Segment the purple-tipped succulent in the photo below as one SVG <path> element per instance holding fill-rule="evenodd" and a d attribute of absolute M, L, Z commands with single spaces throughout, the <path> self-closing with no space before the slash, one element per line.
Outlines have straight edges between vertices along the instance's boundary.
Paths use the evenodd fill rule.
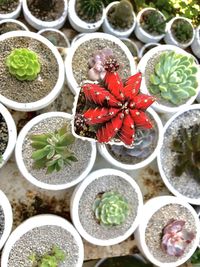
<path fill-rule="evenodd" d="M 185 229 L 183 229 L 185 225 L 185 221 L 181 220 L 177 220 L 171 219 L 168 224 L 164 227 L 161 245 L 162 248 L 168 255 L 173 256 L 179 257 L 183 255 L 186 248 L 192 241 L 194 239 L 195 235 L 193 232 L 189 232 Z"/>

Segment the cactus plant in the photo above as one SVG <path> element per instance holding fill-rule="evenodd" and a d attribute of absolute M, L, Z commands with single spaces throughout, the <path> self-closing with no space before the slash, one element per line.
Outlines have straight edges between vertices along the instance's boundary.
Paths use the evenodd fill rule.
<path fill-rule="evenodd" d="M 196 124 L 187 129 L 183 127 L 180 128 L 177 136 L 173 142 L 172 147 L 172 151 L 176 152 L 177 154 L 177 163 L 175 167 L 175 175 L 177 176 L 181 176 L 183 172 L 185 172 L 195 178 L 199 178 L 200 176 L 200 124 Z"/>
<path fill-rule="evenodd" d="M 6 65 L 8 68 L 11 75 L 15 76 L 18 80 L 23 81 L 28 80 L 26 81 L 31 81 L 36 79 L 38 74 L 40 73 L 41 67 L 38 57 L 36 53 L 29 49 L 23 48 L 18 48 L 16 49 L 15 49 L 10 53 L 6 59 Z"/>
<path fill-rule="evenodd" d="M 191 40 L 193 36 L 193 29 L 189 22 L 185 20 L 181 19 L 176 19 L 172 25 L 172 31 L 174 36 L 177 41 L 181 43 L 185 43 Z"/>
<path fill-rule="evenodd" d="M 34 163 L 34 168 L 47 168 L 47 173 L 51 173 L 56 170 L 56 171 L 60 171 L 65 165 L 69 165 L 73 162 L 78 160 L 77 159 L 72 151 L 69 150 L 68 146 L 74 143 L 75 139 L 73 135 L 69 133 L 68 129 L 65 124 L 63 127 L 56 131 L 52 133 L 41 134 L 35 135 L 31 135 L 30 138 L 32 142 L 31 144 L 34 149 L 36 149 L 32 154 L 32 158 L 35 162 Z"/>
<path fill-rule="evenodd" d="M 79 1 L 80 6 L 80 10 L 79 15 L 82 16 L 83 16 L 89 19 L 94 19 L 99 13 L 103 13 L 102 12 L 103 7 L 102 0 L 83 0 Z"/>
<path fill-rule="evenodd" d="M 123 196 L 116 192 L 112 191 L 98 195 L 93 204 L 93 209 L 96 218 L 99 223 L 106 226 L 114 226 L 123 224 L 127 217 L 129 213 L 129 206 L 127 201 Z"/>
<path fill-rule="evenodd" d="M 165 52 L 160 55 L 159 62 L 155 66 L 154 73 L 150 75 L 150 82 L 149 91 L 153 94 L 160 94 L 162 98 L 174 104 L 174 105 L 178 105 L 182 103 L 189 98 L 195 95 L 197 90 L 198 84 L 196 76 L 197 68 L 193 57 L 175 53 L 173 50 L 169 52 Z"/>

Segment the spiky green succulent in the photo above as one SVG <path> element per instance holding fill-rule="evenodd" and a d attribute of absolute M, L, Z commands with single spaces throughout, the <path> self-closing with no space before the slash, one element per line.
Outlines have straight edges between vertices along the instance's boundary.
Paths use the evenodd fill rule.
<path fill-rule="evenodd" d="M 39 134 L 30 136 L 32 147 L 36 150 L 32 154 L 32 158 L 34 161 L 34 168 L 47 168 L 47 173 L 51 173 L 55 171 L 59 171 L 66 165 L 71 165 L 71 163 L 77 161 L 75 154 L 70 150 L 68 146 L 74 143 L 75 138 L 68 130 L 66 125 L 52 133 Z"/>
<path fill-rule="evenodd" d="M 176 138 L 173 142 L 172 149 L 173 152 L 174 150 L 177 154 L 177 162 L 175 168 L 175 175 L 177 176 L 181 176 L 184 172 L 188 174 L 195 178 L 199 178 L 200 176 L 200 124 L 196 124 L 187 129 L 183 127 L 179 128 L 178 134 Z"/>
<path fill-rule="evenodd" d="M 80 2 L 80 6 L 81 14 L 88 18 L 89 19 L 95 18 L 97 15 L 98 14 L 102 12 L 103 7 L 102 0 L 81 0 Z"/>
<path fill-rule="evenodd" d="M 114 226 L 123 224 L 127 217 L 129 213 L 129 208 L 128 201 L 120 194 L 116 192 L 112 191 L 108 192 L 106 192 L 98 196 L 95 200 L 93 204 L 93 209 L 96 218 L 99 223 L 106 226 Z"/>
<path fill-rule="evenodd" d="M 178 105 L 182 103 L 191 97 L 195 95 L 197 90 L 198 84 L 196 74 L 198 70 L 194 61 L 193 57 L 175 53 L 176 52 L 170 51 L 172 52 L 165 52 L 161 54 L 159 61 L 155 66 L 154 73 L 150 75 L 150 82 L 149 91 L 153 94 L 160 94 L 162 98 L 174 104 L 174 105 Z"/>
<path fill-rule="evenodd" d="M 23 48 L 19 48 L 12 50 L 12 51 L 8 56 L 6 59 L 6 65 L 11 75 L 15 76 L 18 80 L 23 81 L 31 81 L 36 79 L 41 70 L 41 67 L 38 56 L 35 52 L 29 49 Z"/>

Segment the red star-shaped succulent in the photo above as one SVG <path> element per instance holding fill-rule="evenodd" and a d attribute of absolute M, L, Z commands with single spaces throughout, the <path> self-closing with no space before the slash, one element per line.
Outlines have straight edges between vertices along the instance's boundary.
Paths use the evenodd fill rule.
<path fill-rule="evenodd" d="M 131 146 L 134 142 L 134 135 L 137 127 L 146 128 L 152 128 L 152 125 L 145 111 L 155 100 L 153 97 L 139 93 L 142 76 L 140 72 L 128 78 L 124 86 L 120 77 L 117 72 L 107 72 L 104 81 L 106 89 L 98 84 L 93 84 L 87 83 L 82 86 L 82 92 L 84 93 L 86 100 L 90 102 L 91 106 L 82 114 L 86 125 L 97 125 L 96 137 L 99 143 L 107 143 L 114 138 L 120 139 L 125 144 Z"/>

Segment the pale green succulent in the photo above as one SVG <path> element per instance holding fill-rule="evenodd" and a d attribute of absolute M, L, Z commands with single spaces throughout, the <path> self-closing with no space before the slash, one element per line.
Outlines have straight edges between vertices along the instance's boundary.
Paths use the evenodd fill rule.
<path fill-rule="evenodd" d="M 196 74 L 198 70 L 195 64 L 193 57 L 180 54 L 178 54 L 172 51 L 173 52 L 165 52 L 161 54 L 159 61 L 155 66 L 154 73 L 150 77 L 150 84 L 149 89 L 150 93 L 155 94 L 160 94 L 162 98 L 176 105 L 178 105 L 182 103 L 186 100 L 195 95 L 197 90 L 198 84 Z"/>
<path fill-rule="evenodd" d="M 96 198 L 93 204 L 93 209 L 96 218 L 99 223 L 106 226 L 115 226 L 123 224 L 127 217 L 129 213 L 129 206 L 127 201 L 123 196 L 116 192 L 111 191 L 109 192 L 104 193 Z"/>
<path fill-rule="evenodd" d="M 66 165 L 71 165 L 71 162 L 77 161 L 77 159 L 72 151 L 69 150 L 68 146 L 74 143 L 75 138 L 68 130 L 66 125 L 60 129 L 52 133 L 41 134 L 37 135 L 31 135 L 30 138 L 32 141 L 31 146 L 37 150 L 32 153 L 32 158 L 35 162 L 34 163 L 34 168 L 47 168 L 47 173 L 51 173 L 54 171 L 59 171 Z"/>

